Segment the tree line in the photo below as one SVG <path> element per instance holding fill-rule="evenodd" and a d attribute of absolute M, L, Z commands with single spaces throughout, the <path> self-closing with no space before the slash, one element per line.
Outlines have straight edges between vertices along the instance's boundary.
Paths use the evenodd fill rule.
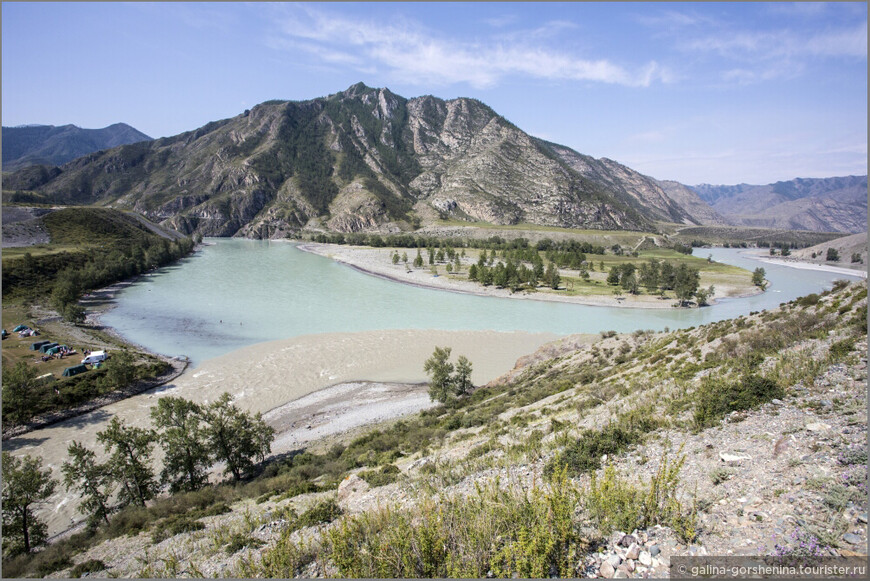
<path fill-rule="evenodd" d="M 617 286 L 625 292 L 638 295 L 642 286 L 651 294 L 659 294 L 664 298 L 666 291 L 672 291 L 683 306 L 693 298 L 698 298 L 698 305 L 704 305 L 715 290 L 713 285 L 706 289 L 700 289 L 700 271 L 684 263 L 675 266 L 668 262 L 655 259 L 651 259 L 638 266 L 630 262 L 613 266 L 608 274 L 607 283 L 612 286 Z"/>
<path fill-rule="evenodd" d="M 195 246 L 194 240 L 187 238 L 170 241 L 165 238 L 138 238 L 131 242 L 114 242 L 107 248 L 91 249 L 87 251 L 66 252 L 36 256 L 26 253 L 22 258 L 4 262 L 2 277 L 4 297 L 20 296 L 32 299 L 48 295 L 52 306 L 69 322 L 80 322 L 84 320 L 84 310 L 77 302 L 83 293 L 141 274 L 152 269 L 167 265 L 189 254 Z"/>
<path fill-rule="evenodd" d="M 152 428 L 145 429 L 127 425 L 115 416 L 104 430 L 97 433 L 97 442 L 103 445 L 107 458 L 105 462 L 97 462 L 95 452 L 74 440 L 68 447 L 69 459 L 62 464 L 63 484 L 82 498 L 79 510 L 86 515 L 88 526 L 94 530 L 103 523 L 108 524 L 112 513 L 117 509 L 132 505 L 144 507 L 165 485 L 171 493 L 199 490 L 208 484 L 208 470 L 217 463 L 225 463 L 224 473 L 237 482 L 252 474 L 257 462 L 262 462 L 271 451 L 275 431 L 263 421 L 261 414 L 252 415 L 235 406 L 230 395 L 226 393 L 207 406 L 176 397 L 163 397 L 151 411 Z M 51 469 L 42 470 L 42 459 L 28 456 L 18 458 L 4 451 L 2 455 L 3 545 L 4 557 L 25 553 L 45 542 L 47 526 L 36 518 L 35 511 L 56 489 L 58 482 L 51 478 Z M 155 443 L 159 443 L 165 455 L 159 478 L 151 467 Z"/>

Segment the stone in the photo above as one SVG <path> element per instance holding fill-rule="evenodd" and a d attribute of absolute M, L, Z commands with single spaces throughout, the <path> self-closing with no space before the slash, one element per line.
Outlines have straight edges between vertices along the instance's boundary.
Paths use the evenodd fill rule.
<path fill-rule="evenodd" d="M 843 535 L 843 540 L 851 544 L 855 545 L 862 544 L 864 541 L 860 536 L 853 533 L 847 533 Z"/>
<path fill-rule="evenodd" d="M 602 577 L 609 578 L 613 578 L 615 571 L 614 567 L 607 561 L 604 561 L 599 569 L 599 573 Z"/>
<path fill-rule="evenodd" d="M 865 525 L 868 521 L 868 517 L 866 512 L 858 514 L 856 518 L 859 523 L 864 523 Z"/>
<path fill-rule="evenodd" d="M 752 460 L 752 457 L 748 454 L 720 452 L 719 454 L 720 460 L 729 464 L 738 464 L 743 461 L 748 460 Z"/>
<path fill-rule="evenodd" d="M 645 550 L 640 552 L 639 559 L 638 559 L 641 564 L 648 567 L 652 565 L 652 557 L 648 551 Z"/>
<path fill-rule="evenodd" d="M 368 491 L 370 487 L 367 482 L 355 474 L 352 474 L 344 479 L 339 485 L 337 493 L 337 502 L 343 509 L 347 510 L 354 499 Z"/>
<path fill-rule="evenodd" d="M 628 549 L 625 556 L 626 559 L 630 559 L 632 560 L 637 559 L 640 553 L 640 548 L 636 543 L 632 543 Z"/>
<path fill-rule="evenodd" d="M 632 545 L 632 544 L 636 542 L 636 538 L 633 535 L 627 534 L 620 538 L 618 544 L 623 547 L 628 547 Z"/>
<path fill-rule="evenodd" d="M 661 553 L 661 548 L 657 545 L 652 545 L 649 549 L 650 555 L 654 557 L 655 557 Z"/>
<path fill-rule="evenodd" d="M 628 578 L 628 574 L 625 571 L 621 570 L 617 570 L 614 575 L 613 578 L 618 579 L 623 579 Z"/>
<path fill-rule="evenodd" d="M 829 430 L 831 426 L 822 422 L 815 422 L 805 425 L 805 429 L 812 432 L 821 432 Z"/>
<path fill-rule="evenodd" d="M 619 566 L 622 562 L 622 558 L 620 558 L 620 556 L 616 554 L 612 554 L 612 555 L 608 557 L 607 561 L 615 568 Z"/>

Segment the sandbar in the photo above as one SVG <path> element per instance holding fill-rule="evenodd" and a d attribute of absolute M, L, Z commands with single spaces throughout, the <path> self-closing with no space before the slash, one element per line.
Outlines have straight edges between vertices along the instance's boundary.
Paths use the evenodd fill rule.
<path fill-rule="evenodd" d="M 332 386 L 337 388 L 320 394 L 331 406 L 343 399 L 350 404 L 349 409 L 335 415 L 336 421 L 351 427 L 421 409 L 427 405 L 424 387 L 418 385 L 428 380 L 422 365 L 437 345 L 452 347 L 453 359 L 463 354 L 473 362 L 472 382 L 482 385 L 513 369 L 517 359 L 558 338 L 554 333 L 470 331 L 386 330 L 312 335 L 252 345 L 204 362 L 169 384 L 109 405 L 89 413 L 4 442 L 3 449 L 14 454 L 39 456 L 57 479 L 61 478 L 60 468 L 67 455 L 67 447 L 74 439 L 96 452 L 98 462 L 104 459 L 103 448 L 96 443 L 96 436 L 114 416 L 131 425 L 150 428 L 150 411 L 160 397 L 171 395 L 202 403 L 213 401 L 226 391 L 232 395 L 236 404 L 247 411 L 266 413 L 280 431 L 273 452 L 278 453 L 304 445 L 309 439 L 296 436 L 281 436 L 284 431 L 295 430 L 293 423 L 299 419 L 285 404 Z M 38 514 L 48 525 L 50 536 L 62 531 L 83 518 L 76 510 L 79 498 L 60 486 Z M 377 392 L 383 388 L 371 383 L 417 384 L 416 388 L 395 388 L 392 394 L 405 403 L 388 404 Z M 367 386 L 341 392 L 341 385 L 354 382 L 368 382 Z M 302 413 L 318 413 L 308 400 Z M 365 405 L 358 415 L 352 412 L 357 400 Z M 156 468 L 159 473 L 159 447 L 155 452 Z M 323 432 L 334 433 L 334 428 L 322 428 Z"/>
<path fill-rule="evenodd" d="M 306 242 L 297 246 L 300 250 L 325 257 L 370 275 L 413 286 L 481 296 L 566 303 L 591 306 L 652 309 L 673 309 L 674 299 L 662 300 L 656 295 L 647 294 L 615 296 L 611 294 L 575 295 L 560 294 L 546 290 L 513 292 L 509 289 L 482 285 L 466 279 L 458 279 L 444 275 L 434 276 L 428 268 L 409 268 L 404 263 L 394 264 L 388 259 L 393 249 Z M 716 298 L 739 298 L 761 293 L 761 289 L 750 286 L 735 285 L 729 278 L 718 275 L 707 276 L 716 288 L 715 298 L 709 304 L 716 304 Z M 398 249 L 407 252 L 410 260 L 415 256 L 414 249 Z M 439 269 L 443 271 L 446 265 L 440 265 Z M 564 275 L 569 271 L 559 270 Z"/>

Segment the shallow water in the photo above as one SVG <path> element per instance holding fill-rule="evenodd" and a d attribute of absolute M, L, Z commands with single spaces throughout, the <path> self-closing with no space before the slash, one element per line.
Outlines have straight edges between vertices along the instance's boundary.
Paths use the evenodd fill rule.
<path fill-rule="evenodd" d="M 197 363 L 255 343 L 318 333 L 392 329 L 477 330 L 549 332 L 561 335 L 598 332 L 689 327 L 765 309 L 809 293 L 822 291 L 844 275 L 767 264 L 739 255 L 736 249 L 702 249 L 695 253 L 752 270 L 761 265 L 771 283 L 767 293 L 747 298 L 722 300 L 720 304 L 702 309 L 630 309 L 476 296 L 408 286 L 362 273 L 332 260 L 298 250 L 293 242 L 232 239 L 210 239 L 207 246 L 178 264 L 152 273 L 118 294 L 115 307 L 102 320 L 135 343 L 160 354 L 188 356 Z"/>

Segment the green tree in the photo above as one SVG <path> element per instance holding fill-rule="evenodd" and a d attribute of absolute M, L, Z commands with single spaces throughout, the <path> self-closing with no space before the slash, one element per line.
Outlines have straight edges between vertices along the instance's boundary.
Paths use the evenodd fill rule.
<path fill-rule="evenodd" d="M 423 260 L 420 249 L 418 247 L 417 251 L 417 255 L 414 260 L 412 265 L 416 268 L 422 267 L 423 265 Z"/>
<path fill-rule="evenodd" d="M 127 350 L 123 350 L 114 353 L 106 364 L 107 372 L 106 370 L 105 380 L 109 386 L 117 388 L 123 388 L 133 382 L 136 377 L 136 367 L 134 363 L 135 359 L 133 355 Z"/>
<path fill-rule="evenodd" d="M 546 283 L 551 289 L 557 290 L 561 282 L 560 276 L 553 262 L 550 262 L 547 267 L 544 277 Z"/>
<path fill-rule="evenodd" d="M 16 423 L 25 421 L 33 415 L 33 408 L 36 396 L 36 382 L 37 370 L 23 361 L 19 361 L 12 367 L 4 363 L 2 367 L 2 415 L 4 420 Z"/>
<path fill-rule="evenodd" d="M 57 482 L 51 478 L 51 469 L 42 470 L 42 459 L 29 456 L 18 458 L 3 450 L 2 455 L 2 501 L 3 553 L 10 556 L 21 553 L 29 553 L 31 549 L 44 543 L 46 539 L 47 525 L 36 518 L 34 513 L 37 506 L 45 501 L 54 492 Z"/>
<path fill-rule="evenodd" d="M 826 253 L 826 261 L 835 261 L 835 262 L 840 260 L 839 254 L 837 249 L 829 247 Z"/>
<path fill-rule="evenodd" d="M 764 268 L 759 267 L 755 269 L 752 275 L 752 283 L 756 286 L 763 287 L 764 285 L 765 277 L 766 273 Z"/>
<path fill-rule="evenodd" d="M 393 253 L 392 258 L 392 263 L 395 265 L 397 265 L 400 259 L 398 252 L 397 251 Z"/>
<path fill-rule="evenodd" d="M 430 377 L 429 395 L 431 400 L 445 403 L 450 397 L 452 384 L 451 375 L 454 369 L 453 365 L 448 362 L 451 351 L 451 347 L 436 347 L 431 357 L 424 362 L 424 370 Z"/>
<path fill-rule="evenodd" d="M 102 521 L 108 524 L 110 510 L 108 502 L 114 489 L 112 476 L 106 465 L 97 463 L 95 453 L 78 442 L 74 441 L 68 446 L 68 453 L 70 460 L 64 462 L 61 469 L 64 476 L 64 483 L 68 490 L 79 493 L 82 499 L 79 510 L 88 517 L 87 521 L 90 527 L 95 527 Z"/>
<path fill-rule="evenodd" d="M 206 430 L 208 445 L 217 461 L 226 462 L 225 474 L 231 474 L 237 482 L 250 473 L 255 465 L 254 461 L 262 462 L 271 450 L 271 444 L 274 439 L 274 429 L 264 422 L 260 413 L 253 416 L 232 404 L 232 397 L 226 392 L 219 399 L 203 410 L 208 426 Z"/>
<path fill-rule="evenodd" d="M 715 287 L 712 285 L 706 289 L 698 289 L 695 294 L 697 301 L 699 306 L 704 306 L 708 304 L 709 299 L 715 292 Z"/>
<path fill-rule="evenodd" d="M 478 267 L 476 264 L 472 264 L 469 268 L 468 275 L 468 279 L 474 281 L 478 280 Z"/>
<path fill-rule="evenodd" d="M 158 431 L 158 439 L 165 453 L 164 464 L 160 480 L 169 484 L 171 493 L 182 491 L 194 491 L 204 486 L 208 482 L 207 470 L 211 463 L 211 457 L 207 443 L 202 408 L 194 402 L 179 397 L 164 397 L 159 400 L 157 406 L 151 409 L 152 422 Z"/>
<path fill-rule="evenodd" d="M 66 303 L 62 310 L 61 314 L 64 321 L 78 325 L 84 322 L 86 317 L 86 309 L 76 302 Z"/>
<path fill-rule="evenodd" d="M 683 305 L 693 297 L 698 289 L 700 277 L 697 269 L 692 268 L 685 264 L 680 264 L 675 271 L 675 277 L 674 288 L 675 294 L 681 305 Z"/>
<path fill-rule="evenodd" d="M 107 467 L 114 480 L 120 484 L 119 499 L 122 505 L 137 504 L 144 507 L 147 501 L 154 497 L 158 489 L 150 463 L 155 434 L 153 430 L 128 426 L 114 416 L 105 430 L 97 433 L 97 441 L 103 445 L 108 456 Z"/>
<path fill-rule="evenodd" d="M 471 362 L 464 356 L 460 356 L 457 361 L 456 368 L 456 373 L 452 380 L 455 395 L 462 396 L 468 394 L 474 386 L 471 381 L 472 367 Z"/>

